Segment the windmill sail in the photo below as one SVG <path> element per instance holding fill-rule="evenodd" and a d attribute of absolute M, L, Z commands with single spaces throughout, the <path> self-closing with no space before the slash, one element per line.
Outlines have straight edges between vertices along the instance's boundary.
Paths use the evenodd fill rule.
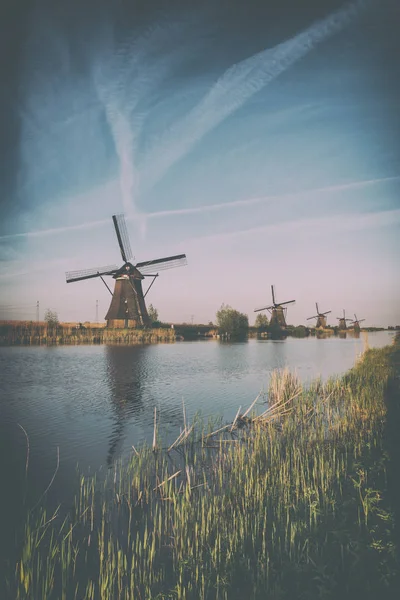
<path fill-rule="evenodd" d="M 151 273 L 154 271 L 166 270 L 172 268 L 183 266 L 187 264 L 186 254 L 180 254 L 153 260 L 149 261 L 140 262 L 135 265 L 138 270 L 143 274 Z"/>
<path fill-rule="evenodd" d="M 266 306 L 268 307 L 258 308 L 253 311 L 256 312 L 257 312 L 265 310 L 271 310 L 275 307 L 271 306 Z"/>
<path fill-rule="evenodd" d="M 128 235 L 125 218 L 123 214 L 113 215 L 112 217 L 116 233 L 119 246 L 120 247 L 121 255 L 125 263 L 129 261 L 132 257 L 132 252 Z"/>
<path fill-rule="evenodd" d="M 111 275 L 115 273 L 119 268 L 115 265 L 108 266 L 98 267 L 86 270 L 82 270 L 72 271 L 66 273 L 66 282 L 68 283 L 88 279 L 98 277 L 104 275 Z"/>

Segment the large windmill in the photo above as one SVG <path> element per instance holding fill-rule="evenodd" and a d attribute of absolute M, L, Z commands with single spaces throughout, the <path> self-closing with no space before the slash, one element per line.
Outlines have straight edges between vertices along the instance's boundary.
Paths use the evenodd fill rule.
<path fill-rule="evenodd" d="M 317 314 L 312 317 L 306 319 L 309 320 L 316 318 L 317 320 L 316 324 L 316 328 L 323 327 L 321 328 L 326 328 L 327 322 L 327 320 L 326 315 L 330 313 L 331 313 L 331 311 L 323 312 L 325 313 L 319 312 L 318 304 L 316 302 L 316 308 Z"/>
<path fill-rule="evenodd" d="M 354 331 L 358 332 L 361 330 L 360 325 L 361 322 L 365 321 L 365 319 L 358 319 L 356 315 L 357 314 L 354 314 L 355 320 L 353 321 L 351 321 L 351 323 L 353 327 Z"/>
<path fill-rule="evenodd" d="M 343 317 L 337 317 L 338 321 L 339 319 L 339 324 L 338 326 L 339 330 L 345 330 L 347 329 L 347 325 L 346 323 L 347 321 L 351 321 L 351 319 L 345 317 L 345 309 L 343 309 Z"/>
<path fill-rule="evenodd" d="M 186 261 L 186 254 L 181 254 L 133 264 L 129 262 L 132 256 L 124 215 L 112 215 L 112 217 L 118 242 L 124 264 L 120 267 L 113 265 L 81 271 L 67 272 L 66 277 L 67 283 L 100 277 L 112 296 L 111 304 L 105 317 L 108 327 L 126 328 L 131 327 L 149 326 L 150 322 L 145 303 L 145 297 L 158 275 L 158 271 L 185 265 Z M 113 293 L 103 278 L 105 276 L 111 276 L 116 280 Z M 145 294 L 142 288 L 142 280 L 146 277 L 153 278 Z"/>
<path fill-rule="evenodd" d="M 286 328 L 286 315 L 287 309 L 284 305 L 296 302 L 294 300 L 278 303 L 275 300 L 274 287 L 275 286 L 271 285 L 272 294 L 272 298 L 273 302 L 272 305 L 257 309 L 253 312 L 257 312 L 267 310 L 271 313 L 270 323 L 270 327 L 275 327 Z"/>

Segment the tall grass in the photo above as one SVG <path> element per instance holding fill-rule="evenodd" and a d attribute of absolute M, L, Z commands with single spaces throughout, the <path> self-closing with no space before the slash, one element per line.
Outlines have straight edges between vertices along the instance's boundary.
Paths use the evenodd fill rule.
<path fill-rule="evenodd" d="M 183 432 L 168 450 L 162 448 L 156 432 L 153 447 L 134 448 L 128 463 L 117 462 L 102 484 L 93 477 L 81 477 L 72 512 L 61 518 L 59 509 L 49 515 L 42 506 L 29 514 L 24 529 L 19 560 L 10 570 L 8 580 L 10 598 L 110 600 L 124 600 L 162 598 L 188 599 L 329 598 L 345 597 L 381 598 L 394 586 L 398 565 L 393 539 L 393 519 L 385 493 L 386 460 L 384 451 L 385 389 L 393 373 L 390 364 L 391 349 L 369 350 L 345 377 L 322 384 L 319 380 L 306 388 L 288 370 L 272 375 L 267 410 L 257 416 L 252 410 L 237 414 L 233 423 L 214 432 L 212 427 L 190 426 L 185 417 Z"/>

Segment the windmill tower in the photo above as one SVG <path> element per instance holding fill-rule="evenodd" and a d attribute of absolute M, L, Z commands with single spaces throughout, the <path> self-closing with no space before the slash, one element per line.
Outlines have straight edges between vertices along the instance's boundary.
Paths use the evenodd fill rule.
<path fill-rule="evenodd" d="M 275 328 L 286 328 L 286 315 L 287 309 L 284 305 L 296 302 L 294 300 L 278 303 L 275 300 L 274 287 L 275 286 L 271 285 L 272 294 L 272 298 L 273 302 L 272 305 L 254 310 L 255 313 L 260 311 L 267 310 L 271 313 L 270 323 L 270 327 Z"/>
<path fill-rule="evenodd" d="M 312 317 L 306 319 L 309 320 L 316 318 L 317 320 L 316 324 L 316 328 L 326 328 L 327 324 L 327 320 L 326 315 L 330 313 L 331 313 L 331 311 L 323 312 L 325 313 L 319 312 L 318 305 L 316 302 L 316 308 L 317 314 Z"/>
<path fill-rule="evenodd" d="M 351 319 L 346 318 L 345 315 L 345 309 L 343 309 L 343 317 L 337 317 L 338 321 L 339 319 L 339 324 L 338 326 L 339 330 L 346 330 L 347 328 L 346 321 L 351 321 Z"/>
<path fill-rule="evenodd" d="M 110 306 L 105 317 L 108 327 L 121 328 L 132 328 L 149 326 L 150 322 L 145 303 L 145 298 L 149 290 L 158 276 L 158 271 L 185 265 L 187 261 L 185 254 L 176 255 L 138 263 L 134 265 L 128 261 L 132 258 L 132 254 L 124 215 L 112 215 L 115 230 L 121 254 L 124 264 L 120 267 L 114 265 L 81 271 L 67 272 L 66 277 L 67 283 L 100 277 L 112 296 Z M 115 281 L 113 293 L 102 276 L 112 276 Z M 145 293 L 143 293 L 142 282 L 146 276 L 153 278 Z"/>
<path fill-rule="evenodd" d="M 357 318 L 356 314 L 354 314 L 355 320 L 353 321 L 351 321 L 353 328 L 355 332 L 360 332 L 361 328 L 360 327 L 360 323 L 364 321 L 365 321 L 365 319 L 361 319 L 361 320 Z"/>

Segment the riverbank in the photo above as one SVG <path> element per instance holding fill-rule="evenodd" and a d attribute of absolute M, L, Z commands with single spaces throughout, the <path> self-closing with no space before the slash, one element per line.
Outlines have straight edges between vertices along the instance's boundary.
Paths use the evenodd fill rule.
<path fill-rule="evenodd" d="M 153 447 L 133 448 L 130 463 L 115 467 L 104 485 L 83 477 L 77 486 L 75 507 L 66 515 L 46 514 L 40 505 L 32 511 L 21 535 L 20 559 L 9 567 L 9 598 L 183 598 L 230 599 L 243 598 L 387 598 L 398 589 L 398 511 L 399 485 L 396 478 L 399 466 L 399 342 L 394 346 L 366 352 L 362 360 L 343 378 L 305 387 L 287 371 L 271 377 L 268 409 L 256 417 L 242 409 L 233 423 L 219 431 L 183 421 L 183 432 L 173 447 L 163 449 L 156 433 Z"/>
<path fill-rule="evenodd" d="M 157 327 L 143 329 L 125 328 L 108 328 L 105 323 L 100 324 L 90 323 L 60 323 L 56 325 L 49 325 L 45 322 L 20 321 L 12 322 L 0 322 L 0 346 L 66 345 L 117 344 L 133 345 L 150 343 L 215 339 L 230 340 L 230 336 L 225 334 L 220 336 L 217 327 L 213 325 L 193 324 L 167 324 L 159 323 Z M 247 334 L 240 339 L 283 339 L 287 336 L 301 338 L 310 336 L 325 337 L 333 335 L 341 337 L 359 337 L 360 333 L 352 330 L 340 331 L 336 328 L 332 329 L 318 330 L 312 329 L 302 326 L 289 326 L 285 329 L 262 330 L 249 326 Z"/>
<path fill-rule="evenodd" d="M 131 329 L 114 329 L 91 324 L 81 325 L 60 324 L 56 326 L 50 326 L 45 323 L 20 322 L 22 323 L 0 323 L 0 346 L 47 345 L 109 344 L 124 344 L 129 345 L 164 342 L 174 342 L 176 338 L 175 330 L 171 328 Z"/>

